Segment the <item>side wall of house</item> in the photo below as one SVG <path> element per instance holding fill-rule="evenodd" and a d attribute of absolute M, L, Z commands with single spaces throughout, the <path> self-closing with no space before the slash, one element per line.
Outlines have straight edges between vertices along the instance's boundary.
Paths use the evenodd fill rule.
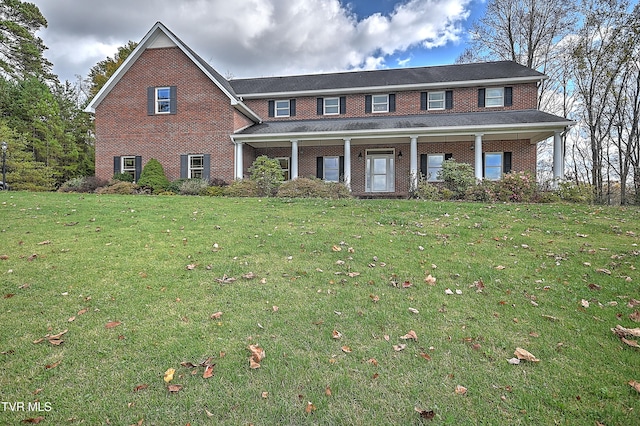
<path fill-rule="evenodd" d="M 233 180 L 234 149 L 230 137 L 236 127 L 244 125 L 242 118 L 236 115 L 228 97 L 177 47 L 147 49 L 123 76 L 96 109 L 96 176 L 107 179 L 114 175 L 114 156 L 142 156 L 142 166 L 151 158 L 157 159 L 163 166 L 167 177 L 172 180 L 180 177 L 180 156 L 185 154 L 210 155 L 211 161 L 210 177 L 223 179 L 229 182 Z M 165 87 L 176 86 L 176 114 L 147 115 L 147 88 L 152 87 Z"/>

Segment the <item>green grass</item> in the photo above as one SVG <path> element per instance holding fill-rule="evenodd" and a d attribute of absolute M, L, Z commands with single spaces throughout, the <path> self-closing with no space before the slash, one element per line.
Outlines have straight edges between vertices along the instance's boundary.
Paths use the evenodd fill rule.
<path fill-rule="evenodd" d="M 14 411 L 0 407 L 0 424 L 19 424 L 22 420 L 43 416 L 45 424 L 130 425 L 142 420 L 144 425 L 399 424 L 620 425 L 635 424 L 640 410 L 640 395 L 627 382 L 640 379 L 640 353 L 610 333 L 617 324 L 632 328 L 630 298 L 639 299 L 640 211 L 636 208 L 608 208 L 595 206 L 440 203 L 414 201 L 235 199 L 191 197 L 104 196 L 69 194 L 0 193 L 0 256 L 1 309 L 0 324 L 0 395 L 3 402 L 39 402 L 50 411 Z M 205 379 L 179 363 L 203 361 L 210 356 L 216 364 L 213 377 Z M 249 369 L 249 344 L 258 344 L 267 352 L 260 369 Z M 508 365 L 517 346 L 532 352 L 541 362 Z M 169 367 L 177 370 L 172 384 L 182 384 L 181 392 L 169 393 L 162 376 Z M 67 329 L 62 346 L 34 340 Z M 434 420 L 422 420 L 413 407 L 436 412 Z M 412 329 L 417 333 L 418 342 L 399 339 Z M 423 280 L 430 273 L 438 280 L 432 287 Z M 225 275 L 237 279 L 229 284 L 216 282 Z M 469 389 L 463 396 L 455 393 L 457 384 Z M 445 295 L 445 289 L 462 290 L 462 295 Z M 404 351 L 395 352 L 392 345 L 406 343 Z M 333 329 L 343 333 L 340 341 L 332 338 Z M 104 327 L 110 321 L 122 322 L 115 328 Z M 477 281 L 484 282 L 484 291 L 476 292 Z M 305 413 L 309 401 L 317 409 Z M 252 271 L 256 279 L 241 278 Z M 209 317 L 221 310 L 220 319 Z"/>

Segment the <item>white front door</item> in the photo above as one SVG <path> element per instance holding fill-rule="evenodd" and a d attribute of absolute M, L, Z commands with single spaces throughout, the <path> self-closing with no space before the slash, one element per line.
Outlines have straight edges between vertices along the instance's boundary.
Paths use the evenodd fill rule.
<path fill-rule="evenodd" d="M 368 150 L 366 160 L 366 192 L 395 192 L 395 171 L 394 162 L 395 152 L 392 150 Z"/>

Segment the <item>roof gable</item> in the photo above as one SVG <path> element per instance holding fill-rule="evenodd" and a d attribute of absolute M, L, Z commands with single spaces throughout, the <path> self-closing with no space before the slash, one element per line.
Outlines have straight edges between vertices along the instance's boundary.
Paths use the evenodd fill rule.
<path fill-rule="evenodd" d="M 261 119 L 243 103 L 227 80 L 169 30 L 160 22 L 157 22 L 143 38 L 134 50 L 117 70 L 109 79 L 87 106 L 85 111 L 94 113 L 96 108 L 108 94 L 117 83 L 142 54 L 145 50 L 149 49 L 169 47 L 178 47 L 230 100 L 231 104 L 253 120 L 259 123 Z"/>

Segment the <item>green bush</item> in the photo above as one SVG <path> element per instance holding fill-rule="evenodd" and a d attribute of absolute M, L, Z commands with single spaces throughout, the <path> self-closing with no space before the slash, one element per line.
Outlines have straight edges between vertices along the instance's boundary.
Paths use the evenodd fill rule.
<path fill-rule="evenodd" d="M 465 163 L 459 163 L 453 159 L 443 161 L 442 169 L 438 173 L 438 179 L 443 181 L 445 189 L 450 191 L 451 197 L 445 197 L 445 199 L 462 199 L 470 187 L 476 183 L 473 167 L 469 164 Z M 443 195 L 449 195 L 443 189 Z"/>
<path fill-rule="evenodd" d="M 496 190 L 494 182 L 489 180 L 484 179 L 475 185 L 472 185 L 467 191 L 465 195 L 465 199 L 469 201 L 488 202 L 495 202 L 497 198 L 495 191 Z"/>
<path fill-rule="evenodd" d="M 103 187 L 98 189 L 97 193 L 102 194 L 112 194 L 129 195 L 138 193 L 139 188 L 136 184 L 129 182 L 125 182 L 119 181 L 111 185 Z"/>
<path fill-rule="evenodd" d="M 179 188 L 178 194 L 183 195 L 199 195 L 209 187 L 209 181 L 202 179 L 187 179 L 182 182 Z"/>
<path fill-rule="evenodd" d="M 113 181 L 134 182 L 134 177 L 129 173 L 115 173 L 112 178 Z"/>
<path fill-rule="evenodd" d="M 258 196 L 270 196 L 275 195 L 279 186 L 284 181 L 284 176 L 279 160 L 269 158 L 265 155 L 262 155 L 256 158 L 249 170 L 251 180 L 257 182 Z"/>
<path fill-rule="evenodd" d="M 73 178 L 65 182 L 58 190 L 60 192 L 70 192 L 87 193 L 91 193 L 95 192 L 99 188 L 107 185 L 109 183 L 106 181 L 93 176 L 87 177 L 81 177 Z"/>
<path fill-rule="evenodd" d="M 283 183 L 279 188 L 277 192 L 277 197 L 288 198 L 328 198 L 333 199 L 350 198 L 351 194 L 349 190 L 344 184 L 336 182 L 325 182 L 316 178 L 298 178 Z"/>
<path fill-rule="evenodd" d="M 210 186 L 208 187 L 202 191 L 201 195 L 206 196 L 221 196 L 225 195 L 225 187 L 221 186 Z"/>
<path fill-rule="evenodd" d="M 181 179 L 177 179 L 170 182 L 166 189 L 168 191 L 175 192 L 173 193 L 177 194 L 180 192 L 180 188 L 184 182 L 188 180 L 189 179 L 183 178 L 179 178 Z"/>
<path fill-rule="evenodd" d="M 424 179 L 421 179 L 419 182 L 415 191 L 415 195 L 418 199 L 435 201 L 433 200 L 440 200 L 442 196 L 440 189 L 437 185 L 431 183 Z"/>
<path fill-rule="evenodd" d="M 561 200 L 568 202 L 588 204 L 593 203 L 594 199 L 594 195 L 593 186 L 589 184 L 577 184 L 574 182 L 567 181 L 563 182 L 559 182 L 558 187 L 556 191 Z"/>
<path fill-rule="evenodd" d="M 512 172 L 510 173 L 504 174 L 500 180 L 494 182 L 495 187 L 495 191 L 498 201 L 507 202 L 530 202 L 534 201 L 537 193 L 537 183 L 531 172 Z"/>
<path fill-rule="evenodd" d="M 162 166 L 157 159 L 151 158 L 145 165 L 143 169 L 139 180 L 137 184 L 142 188 L 149 189 L 154 193 L 158 193 L 166 190 L 169 186 L 169 182 L 165 174 Z"/>
<path fill-rule="evenodd" d="M 259 190 L 257 182 L 252 180 L 242 179 L 244 180 L 237 180 L 232 183 L 224 188 L 224 195 L 232 197 L 259 197 Z"/>

